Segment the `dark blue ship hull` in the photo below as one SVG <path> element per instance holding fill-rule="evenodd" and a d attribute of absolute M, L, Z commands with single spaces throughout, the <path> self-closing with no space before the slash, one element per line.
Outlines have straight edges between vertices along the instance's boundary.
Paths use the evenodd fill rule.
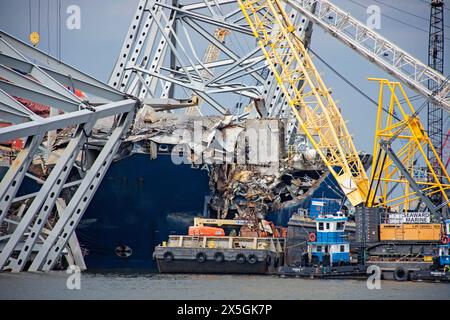
<path fill-rule="evenodd" d="M 169 234 L 184 234 L 195 217 L 203 214 L 205 198 L 209 193 L 207 170 L 193 168 L 189 165 L 176 165 L 171 162 L 170 155 L 160 155 L 155 159 L 151 160 L 147 154 L 134 154 L 112 164 L 94 197 L 77 229 L 77 234 L 80 244 L 86 251 L 85 261 L 88 269 L 131 268 L 150 269 L 156 267 L 152 258 L 154 247 L 167 239 Z M 125 256 L 122 249 L 125 245 L 127 249 Z"/>
<path fill-rule="evenodd" d="M 314 198 L 319 198 L 338 199 L 340 203 L 346 197 L 339 188 L 337 183 L 333 176 L 329 173 L 325 179 L 314 190 L 310 190 L 309 195 L 305 197 L 299 201 L 291 201 L 283 206 L 281 209 L 272 212 L 266 216 L 266 219 L 273 222 L 276 225 L 287 227 L 289 221 L 292 215 L 300 209 L 308 209 L 311 204 L 311 200 Z"/>

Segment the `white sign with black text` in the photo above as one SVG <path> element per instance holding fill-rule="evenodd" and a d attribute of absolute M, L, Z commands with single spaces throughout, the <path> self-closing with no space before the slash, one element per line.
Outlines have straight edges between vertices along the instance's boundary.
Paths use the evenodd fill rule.
<path fill-rule="evenodd" d="M 428 212 L 405 212 L 403 213 L 395 213 L 389 214 L 389 223 L 393 224 L 408 223 L 412 224 L 417 223 L 429 223 L 431 222 L 430 217 L 430 213 Z"/>

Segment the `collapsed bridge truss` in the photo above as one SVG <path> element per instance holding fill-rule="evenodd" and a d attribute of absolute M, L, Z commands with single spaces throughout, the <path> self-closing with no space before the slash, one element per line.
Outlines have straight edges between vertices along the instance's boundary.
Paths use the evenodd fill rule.
<path fill-rule="evenodd" d="M 176 97 L 181 100 L 194 102 L 191 97 L 200 97 L 199 113 L 203 115 L 220 114 L 233 114 L 241 118 L 251 116 L 256 113 L 260 116 L 287 119 L 288 123 L 286 135 L 287 140 L 292 142 L 297 135 L 295 119 L 291 113 L 289 105 L 273 73 L 269 70 L 265 58 L 256 42 L 243 14 L 235 0 L 200 1 L 194 3 L 163 0 L 140 0 L 108 84 L 117 89 L 143 99 L 150 97 L 164 99 Z M 296 31 L 307 47 L 309 43 L 312 31 L 311 22 L 290 8 L 289 13 L 296 26 Z M 215 52 L 213 61 L 203 61 L 204 54 L 211 50 Z M 223 41 L 216 35 L 219 30 L 229 33 Z M 261 104 L 255 105 L 253 100 L 260 100 Z"/>
<path fill-rule="evenodd" d="M 59 257 L 68 244 L 76 263 L 83 266 L 83 260 L 74 231 L 124 138 L 131 126 L 140 102 L 133 98 L 126 97 L 120 92 L 69 66 L 58 61 L 6 34 L 0 33 L 0 117 L 3 122 L 12 124 L 0 130 L 0 141 L 5 142 L 20 139 L 24 144 L 11 159 L 2 159 L 2 168 L 6 170 L 0 184 L 0 223 L 2 227 L 0 241 L 0 269 L 9 269 L 13 271 L 21 271 L 26 268 L 31 271 L 48 270 L 53 268 Z M 78 180 L 68 181 L 70 173 L 80 169 L 80 154 L 88 141 L 98 120 L 109 117 L 116 117 L 117 121 L 99 145 L 98 155 L 87 165 L 83 168 Z M 52 138 L 60 129 L 73 128 L 63 151 L 58 156 L 45 179 L 35 174 L 32 168 L 36 159 L 48 159 L 52 146 Z M 49 117 L 42 117 L 34 113 L 19 101 L 38 103 L 49 108 L 50 112 Z M 25 179 L 35 180 L 40 187 L 37 191 L 30 193 L 24 192 Z M 63 198 L 62 194 L 68 188 L 72 189 L 71 196 Z M 85 95 L 82 99 L 74 93 L 75 89 L 82 90 Z"/>

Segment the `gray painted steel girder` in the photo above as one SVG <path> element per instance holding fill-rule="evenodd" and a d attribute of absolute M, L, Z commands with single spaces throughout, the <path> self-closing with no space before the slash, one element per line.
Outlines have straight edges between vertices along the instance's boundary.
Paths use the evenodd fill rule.
<path fill-rule="evenodd" d="M 0 271 L 9 260 L 9 267 L 16 272 L 22 270 L 37 240 L 74 163 L 76 157 L 96 121 L 101 118 L 116 115 L 121 115 L 121 121 L 109 138 L 95 162 L 81 182 L 76 193 L 62 215 L 60 225 L 65 218 L 74 215 L 80 218 L 88 203 L 86 195 L 92 196 L 110 164 L 125 134 L 132 123 L 136 109 L 140 103 L 133 99 L 124 100 L 97 107 L 94 112 L 86 109 L 49 118 L 41 119 L 0 129 L 0 141 L 20 137 L 29 137 L 26 146 L 19 154 L 0 184 L 0 207 L 2 211 L 1 219 L 5 217 L 9 207 L 33 157 L 38 148 L 43 136 L 46 132 L 72 125 L 79 125 L 74 137 L 66 148 L 65 152 L 55 166 L 17 226 L 0 254 Z M 83 210 L 72 212 L 77 196 Z M 43 252 L 47 246 L 42 245 L 37 254 L 46 257 L 50 252 Z M 12 259 L 10 255 L 19 248 L 20 249 L 18 259 Z M 51 256 L 56 260 L 70 237 L 68 237 L 60 251 Z M 56 234 L 53 228 L 47 240 Z M 73 223 L 69 223 L 65 229 L 72 229 Z M 25 244 L 18 242 L 23 239 L 25 235 Z M 33 270 L 40 270 L 40 267 Z"/>
<path fill-rule="evenodd" d="M 122 142 L 123 136 L 129 128 L 134 118 L 135 111 L 134 109 L 122 115 L 119 123 L 110 136 L 108 140 L 92 166 L 88 171 L 82 182 L 45 241 L 41 249 L 33 261 L 29 269 L 31 271 L 35 271 L 39 270 L 48 271 L 52 269 L 70 237 L 74 231 L 87 207 L 92 199 L 119 147 Z"/>
<path fill-rule="evenodd" d="M 35 48 L 30 46 L 19 40 L 9 35 L 4 32 L 0 31 L 0 63 L 12 67 L 25 73 L 32 73 L 33 68 L 39 68 L 62 85 L 70 85 L 87 93 L 104 99 L 107 101 L 116 101 L 123 100 L 123 93 L 122 93 L 94 78 L 76 69 L 71 66 L 60 61 Z M 29 57 L 41 64 L 37 65 L 24 57 Z"/>
<path fill-rule="evenodd" d="M 43 228 L 67 179 L 75 161 L 77 155 L 81 149 L 92 129 L 95 124 L 95 120 L 79 125 L 74 137 L 70 141 L 63 154 L 54 167 L 43 185 L 22 217 L 12 236 L 6 244 L 0 254 L 0 270 L 2 270 L 19 242 L 34 220 L 34 223 L 25 237 L 26 239 L 22 249 L 19 255 L 16 259 L 10 259 L 9 267 L 15 272 L 21 271 L 26 263 L 37 239 Z"/>

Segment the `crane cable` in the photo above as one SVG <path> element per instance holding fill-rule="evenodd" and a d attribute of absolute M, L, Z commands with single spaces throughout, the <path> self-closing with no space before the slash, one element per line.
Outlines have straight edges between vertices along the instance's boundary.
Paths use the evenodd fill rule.
<path fill-rule="evenodd" d="M 32 15 L 31 0 L 29 0 L 28 6 L 29 12 L 29 34 L 33 33 L 32 32 Z"/>
<path fill-rule="evenodd" d="M 41 11 L 40 13 L 41 9 L 41 0 L 38 0 L 38 28 L 37 28 L 39 35 L 41 31 Z"/>
<path fill-rule="evenodd" d="M 423 0 L 419 0 L 419 1 L 428 5 L 430 5 L 430 2 Z M 446 8 L 444 7 L 445 10 L 450 11 L 450 8 Z"/>
<path fill-rule="evenodd" d="M 61 60 L 61 0 L 58 0 L 57 5 L 57 33 L 58 39 L 57 44 L 58 42 L 58 49 L 57 47 L 58 53 L 58 58 L 60 62 Z"/>
<path fill-rule="evenodd" d="M 429 23 L 430 21 L 431 20 L 423 17 L 407 11 L 403 9 L 399 8 L 396 7 L 396 6 L 385 3 L 379 0 L 371 0 L 377 3 L 381 4 L 385 6 L 393 9 L 404 13 L 412 16 L 423 20 Z M 447 28 L 450 28 L 450 25 L 445 24 L 443 25 Z"/>
<path fill-rule="evenodd" d="M 50 0 L 47 0 L 47 39 L 48 53 L 50 56 Z"/>
<path fill-rule="evenodd" d="M 35 47 L 39 44 L 40 40 L 40 31 L 41 9 L 41 4 L 40 0 L 37 1 L 37 30 L 36 28 L 34 32 L 33 29 L 33 14 L 32 12 L 33 8 L 31 0 L 28 1 L 29 29 L 29 40 L 34 47 Z"/>
<path fill-rule="evenodd" d="M 314 54 L 314 56 L 341 79 L 360 94 L 361 95 L 373 104 L 378 107 L 378 102 L 377 102 L 370 97 L 344 76 L 342 74 L 329 64 L 322 58 L 311 48 L 309 48 L 309 51 Z M 389 114 L 393 117 L 398 121 L 400 121 L 398 117 L 394 114 L 390 114 L 388 110 L 383 107 L 383 111 L 384 111 L 388 114 Z"/>
<path fill-rule="evenodd" d="M 383 13 L 381 13 L 381 15 L 387 18 L 402 24 L 409 27 L 423 32 L 429 34 L 429 31 L 426 30 L 411 24 L 406 22 L 399 19 Z M 364 8 L 368 7 L 354 0 L 347 0 L 354 4 L 359 6 L 363 8 Z M 450 38 L 448 37 L 444 37 L 446 40 L 450 40 Z"/>

